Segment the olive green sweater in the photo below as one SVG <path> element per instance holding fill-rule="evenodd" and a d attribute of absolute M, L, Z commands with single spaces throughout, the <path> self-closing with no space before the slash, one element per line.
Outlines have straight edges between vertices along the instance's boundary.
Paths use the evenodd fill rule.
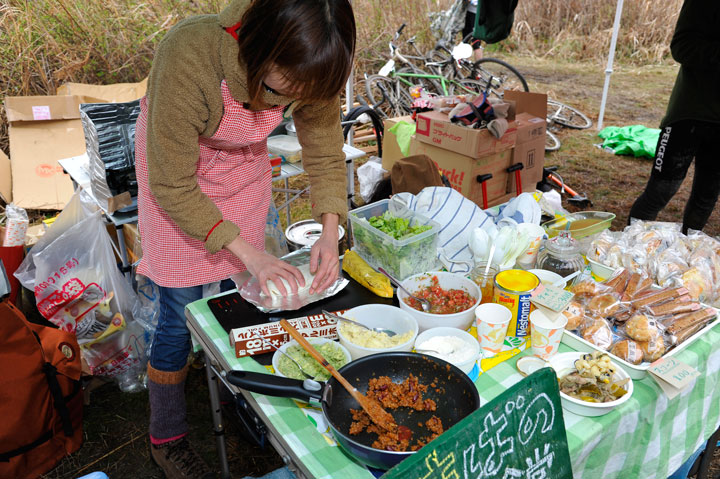
<path fill-rule="evenodd" d="M 215 254 L 239 235 L 242 226 L 225 220 L 207 235 L 222 218 L 220 210 L 200 189 L 195 176 L 199 156 L 199 137 L 212 137 L 216 131 L 224 114 L 220 83 L 225 79 L 233 99 L 242 103 L 249 102 L 246 69 L 238 60 L 239 47 L 236 41 L 224 28 L 238 23 L 250 2 L 246 0 L 235 0 L 218 15 L 195 16 L 180 22 L 169 31 L 158 46 L 149 77 L 147 96 L 148 105 L 147 160 L 149 187 L 157 202 L 188 236 L 205 242 L 205 249 Z M 340 107 L 339 98 L 323 103 L 295 105 L 293 98 L 268 93 L 263 94 L 267 105 L 291 105 L 298 137 L 303 149 L 303 165 L 310 178 L 310 196 L 313 217 L 319 221 L 323 213 L 338 214 L 342 223 L 347 216 L 345 155 L 342 151 L 343 137 L 340 122 Z M 261 211 L 248 214 L 266 214 Z"/>

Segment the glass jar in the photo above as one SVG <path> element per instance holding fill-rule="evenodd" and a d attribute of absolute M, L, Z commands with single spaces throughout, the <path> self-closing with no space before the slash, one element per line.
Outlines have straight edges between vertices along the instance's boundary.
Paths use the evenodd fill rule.
<path fill-rule="evenodd" d="M 554 272 L 564 277 L 581 270 L 586 266 L 580 251 L 580 245 L 577 240 L 573 239 L 568 232 L 563 231 L 557 236 L 546 241 L 544 245 L 544 249 L 539 253 L 536 268 Z"/>
<path fill-rule="evenodd" d="M 487 266 L 487 262 L 478 262 L 470 273 L 470 279 L 474 281 L 480 288 L 481 292 L 481 304 L 492 302 L 494 287 L 494 281 L 497 271 L 492 265 L 488 270 L 486 275 L 485 271 Z"/>

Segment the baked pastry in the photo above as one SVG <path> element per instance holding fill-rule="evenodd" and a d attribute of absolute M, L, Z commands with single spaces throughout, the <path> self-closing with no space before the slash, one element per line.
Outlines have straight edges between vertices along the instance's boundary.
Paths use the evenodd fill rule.
<path fill-rule="evenodd" d="M 606 317 L 611 316 L 619 310 L 620 304 L 617 298 L 611 294 L 602 294 L 592 298 L 587 305 L 588 310 L 596 315 Z"/>
<path fill-rule="evenodd" d="M 575 301 L 571 301 L 566 308 L 562 313 L 567 319 L 567 324 L 564 329 L 571 330 L 575 330 L 579 328 L 583 323 L 585 316 L 584 310 L 581 304 Z"/>
<path fill-rule="evenodd" d="M 604 319 L 594 319 L 588 326 L 584 328 L 582 335 L 583 339 L 605 350 L 606 350 L 612 345 L 612 333 L 608 324 Z"/>
<path fill-rule="evenodd" d="M 628 320 L 625 327 L 626 334 L 631 338 L 637 341 L 649 341 L 655 336 L 660 334 L 658 329 L 654 320 L 652 320 L 647 316 L 643 314 L 636 314 Z"/>
<path fill-rule="evenodd" d="M 600 293 L 600 289 L 599 285 L 595 281 L 588 279 L 580 282 L 571 287 L 571 291 L 577 296 L 582 297 L 582 296 L 589 297 L 598 295 Z"/>
<path fill-rule="evenodd" d="M 632 364 L 639 364 L 643 361 L 644 353 L 635 341 L 629 340 L 622 340 L 613 344 L 610 352 L 616 356 Z"/>
<path fill-rule="evenodd" d="M 653 362 L 657 360 L 665 353 L 666 349 L 665 341 L 662 335 L 659 334 L 648 341 L 641 341 L 637 342 L 638 346 L 643 351 L 644 361 Z"/>

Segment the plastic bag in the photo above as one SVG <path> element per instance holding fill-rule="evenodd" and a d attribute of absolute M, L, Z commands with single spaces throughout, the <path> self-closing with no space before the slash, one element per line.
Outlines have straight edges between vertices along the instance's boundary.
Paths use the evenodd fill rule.
<path fill-rule="evenodd" d="M 266 219 L 265 234 L 265 251 L 270 254 L 277 257 L 282 257 L 288 253 L 288 247 L 285 235 L 280 225 L 280 220 L 279 213 L 273 202 L 271 202 Z"/>
<path fill-rule="evenodd" d="M 35 286 L 36 270 L 34 258 L 65 232 L 100 209 L 90 194 L 81 188 L 78 188 L 73 195 L 68 203 L 44 235 L 37 241 L 16 271 L 14 275 L 26 289 L 33 290 Z"/>
<path fill-rule="evenodd" d="M 6 206 L 5 212 L 6 220 L 4 234 L 2 240 L 0 243 L 3 247 L 22 246 L 25 244 L 25 236 L 29 223 L 27 212 L 22 208 L 11 203 Z"/>
<path fill-rule="evenodd" d="M 106 231 L 101 212 L 95 212 L 91 216 L 71 227 L 33 258 L 36 266 L 35 296 L 38 310 L 44 317 L 64 330 L 76 333 L 81 350 L 92 374 L 113 377 L 121 375 L 132 369 L 139 372 L 144 368 L 145 352 L 147 343 L 142 325 L 133 319 L 133 311 L 139 310 L 138 298 L 117 267 L 112 247 L 112 241 Z M 122 381 L 124 390 L 134 390 L 135 386 L 131 379 L 123 376 Z"/>
<path fill-rule="evenodd" d="M 382 168 L 381 159 L 376 157 L 371 157 L 371 159 L 357 169 L 358 180 L 360 188 L 360 195 L 366 203 L 370 202 L 380 181 L 382 180 L 387 171 Z"/>

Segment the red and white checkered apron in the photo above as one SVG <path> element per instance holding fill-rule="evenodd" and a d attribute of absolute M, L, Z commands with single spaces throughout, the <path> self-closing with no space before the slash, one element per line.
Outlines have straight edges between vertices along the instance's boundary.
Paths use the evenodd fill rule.
<path fill-rule="evenodd" d="M 264 250 L 264 232 L 267 213 L 271 199 L 271 167 L 267 150 L 266 138 L 282 121 L 284 106 L 277 106 L 263 111 L 251 111 L 233 99 L 224 80 L 221 85 L 224 113 L 217 131 L 210 139 L 199 137 L 200 155 L 195 174 L 200 188 L 219 208 L 225 221 L 232 221 L 240 227 L 242 237 L 257 249 Z M 153 280 L 156 284 L 167 287 L 184 287 L 200 285 L 222 280 L 247 269 L 243 263 L 226 249 L 212 255 L 205 249 L 202 241 L 191 238 L 183 232 L 157 203 L 149 189 L 146 156 L 147 103 L 144 97 L 136 128 L 136 172 L 138 184 L 138 202 L 139 224 L 143 254 L 137 271 Z"/>

